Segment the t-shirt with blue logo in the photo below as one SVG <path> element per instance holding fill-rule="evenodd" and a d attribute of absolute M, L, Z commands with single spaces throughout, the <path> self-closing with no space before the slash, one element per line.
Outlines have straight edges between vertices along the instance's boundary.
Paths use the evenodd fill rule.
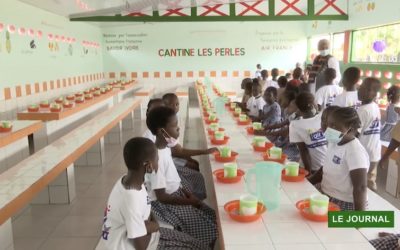
<path fill-rule="evenodd" d="M 366 150 L 369 156 L 369 160 L 372 162 L 376 162 L 380 160 L 381 156 L 381 144 L 380 137 L 381 125 L 380 123 L 381 119 L 381 115 L 379 107 L 376 103 L 372 102 L 372 103 L 360 106 L 357 111 L 361 122 L 361 128 L 359 140 Z"/>
<path fill-rule="evenodd" d="M 290 123 L 289 130 L 289 137 L 290 143 L 299 143 L 304 142 L 308 149 L 311 159 L 311 170 L 318 170 L 322 166 L 324 161 L 327 148 L 327 142 L 323 132 L 321 128 L 321 113 L 311 118 L 295 120 Z"/>

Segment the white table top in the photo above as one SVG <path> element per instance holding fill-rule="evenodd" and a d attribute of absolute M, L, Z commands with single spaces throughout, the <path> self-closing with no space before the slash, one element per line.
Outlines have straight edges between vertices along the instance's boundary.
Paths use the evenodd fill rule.
<path fill-rule="evenodd" d="M 229 218 L 223 207 L 226 202 L 239 199 L 240 195 L 245 193 L 245 187 L 244 180 L 235 184 L 225 184 L 217 182 L 214 177 L 214 185 L 219 213 L 225 249 L 303 249 L 350 249 L 354 250 L 359 249 L 374 249 L 360 231 L 350 228 L 328 228 L 326 223 L 319 223 L 305 220 L 300 215 L 295 205 L 297 201 L 307 198 L 312 194 L 318 191 L 307 181 L 295 183 L 281 182 L 281 196 L 280 209 L 273 211 L 266 211 L 261 220 L 245 224 L 236 222 Z M 219 121 L 220 127 L 225 128 L 226 135 L 230 137 L 228 145 L 232 150 L 239 153 L 237 160 L 238 167 L 245 171 L 254 166 L 256 162 L 262 161 L 261 153 L 254 152 L 251 145 L 253 136 L 248 135 L 245 129 L 247 126 L 238 126 L 231 113 L 227 111 L 224 115 L 218 117 Z M 210 156 L 210 160 L 212 171 L 223 168 L 223 163 L 216 162 L 213 156 Z M 204 124 L 204 133 L 207 133 L 208 125 Z M 213 146 L 208 139 L 208 147 Z"/>
<path fill-rule="evenodd" d="M 111 129 L 121 118 L 124 114 L 131 111 L 140 104 L 142 98 L 128 98 L 110 109 L 100 114 L 94 119 L 90 120 L 36 153 L 6 171 L 0 175 L 0 220 L 5 218 L 3 213 L 6 209 L 6 206 L 18 198 L 25 199 L 20 197 L 21 193 L 28 190 L 38 182 L 47 182 L 52 181 L 50 173 L 60 166 L 64 169 L 68 166 L 71 157 L 78 158 L 84 151 L 86 144 L 92 142 L 94 143 L 107 132 L 103 129 Z M 39 191 L 35 189 L 33 192 Z"/>

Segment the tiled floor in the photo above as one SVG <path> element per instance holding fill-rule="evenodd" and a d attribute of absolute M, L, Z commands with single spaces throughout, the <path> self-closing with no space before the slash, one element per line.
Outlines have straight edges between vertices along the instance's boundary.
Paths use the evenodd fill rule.
<path fill-rule="evenodd" d="M 38 249 L 43 250 L 89 250 L 94 249 L 99 240 L 103 216 L 103 211 L 109 194 L 116 181 L 125 171 L 122 155 L 122 146 L 106 144 L 106 164 L 102 167 L 93 167 L 81 166 L 75 168 L 75 172 L 77 196 L 75 200 L 69 205 L 36 205 L 30 206 L 13 221 L 13 229 L 15 250 L 34 250 Z M 201 148 L 205 145 L 204 138 L 198 138 L 198 132 L 202 123 L 198 121 L 199 114 L 199 110 L 193 107 L 195 102 L 190 103 L 190 119 L 186 127 L 185 146 L 191 148 Z M 396 207 L 400 209 L 400 201 L 389 195 L 384 190 L 382 173 L 378 178 L 379 193 Z M 125 141 L 132 137 L 141 135 L 145 129 L 145 124 L 141 121 L 136 121 L 134 131 L 124 131 L 124 139 Z M 208 158 L 208 156 L 203 156 L 198 158 L 200 161 L 203 173 L 207 176 L 211 176 Z M 213 204 L 212 200 L 216 198 L 212 190 L 208 190 L 208 204 Z M 210 183 L 214 180 L 208 177 L 206 185 L 210 188 Z M 258 249 L 256 245 L 253 249 Z"/>
<path fill-rule="evenodd" d="M 37 249 L 44 250 L 61 250 L 65 249 L 84 250 L 90 250 L 95 248 L 99 239 L 103 216 L 104 208 L 109 194 L 117 179 L 125 172 L 125 168 L 122 157 L 122 146 L 117 144 L 106 144 L 105 148 L 106 154 L 106 164 L 102 167 L 97 166 L 93 167 L 81 166 L 75 168 L 75 172 L 77 195 L 74 201 L 68 205 L 31 205 L 13 221 L 13 229 L 15 250 Z M 136 122 L 134 131 L 124 131 L 124 140 L 126 141 L 133 136 L 142 134 L 144 130 L 144 124 L 138 120 Z"/>

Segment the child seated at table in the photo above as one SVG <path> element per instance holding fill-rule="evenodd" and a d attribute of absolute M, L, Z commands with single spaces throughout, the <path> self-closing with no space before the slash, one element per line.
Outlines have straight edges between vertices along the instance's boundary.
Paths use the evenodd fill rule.
<path fill-rule="evenodd" d="M 124 146 L 123 153 L 125 163 L 128 170 L 127 174 L 120 178 L 114 186 L 109 197 L 105 213 L 103 222 L 101 242 L 106 248 L 111 250 L 120 249 L 128 250 L 141 249 L 196 249 L 200 250 L 208 248 L 201 241 L 179 231 L 159 227 L 151 212 L 151 207 L 144 183 L 145 174 L 153 173 L 158 171 L 158 156 L 157 149 L 152 141 L 145 138 L 137 137 L 129 140 Z"/>
<path fill-rule="evenodd" d="M 381 140 L 389 142 L 391 139 L 391 132 L 398 121 L 399 121 L 400 117 L 398 113 L 400 110 L 400 87 L 393 85 L 388 89 L 387 94 L 387 98 L 389 102 L 389 104 L 386 111 L 386 120 L 382 128 L 380 136 Z"/>
<path fill-rule="evenodd" d="M 282 77 L 279 77 L 277 81 L 279 88 L 277 90 L 277 98 L 279 104 L 280 102 L 280 100 L 283 93 L 284 92 L 287 85 L 287 81 L 288 82 L 286 77 L 284 76 L 280 76 Z"/>
<path fill-rule="evenodd" d="M 329 196 L 331 201 L 339 206 L 341 210 L 345 211 L 350 210 L 365 210 L 367 203 L 367 173 L 369 166 L 369 159 L 368 154 L 361 143 L 358 139 L 358 130 L 361 126 L 361 122 L 355 109 L 350 107 L 345 108 L 339 108 L 329 114 L 326 129 L 324 132 L 328 143 L 328 148 L 323 166 L 320 170 L 310 177 L 309 181 L 322 191 L 321 192 Z M 325 127 L 322 123 L 321 126 Z"/>
<path fill-rule="evenodd" d="M 343 107 L 352 107 L 356 109 L 360 106 L 360 100 L 359 102 L 356 86 L 360 79 L 360 70 L 356 67 L 349 67 L 344 71 L 342 81 L 344 87 L 344 91 L 340 94 L 336 96 L 335 100 L 333 101 L 332 105 Z"/>
<path fill-rule="evenodd" d="M 246 109 L 246 106 L 248 101 L 252 96 L 252 82 L 253 82 L 251 78 L 246 78 L 242 80 L 241 88 L 245 91 L 244 92 L 241 102 L 235 102 L 238 106 L 244 110 Z"/>
<path fill-rule="evenodd" d="M 263 98 L 262 97 L 262 91 L 261 86 L 256 79 L 255 79 L 252 84 L 252 95 L 253 95 L 248 101 L 246 107 L 247 113 L 249 117 L 253 120 L 259 120 L 260 116 L 262 115 L 262 111 L 265 104 L 266 104 Z"/>
<path fill-rule="evenodd" d="M 296 94 L 291 91 L 285 91 L 281 99 L 281 107 L 283 111 L 283 121 L 279 123 L 270 125 L 264 127 L 264 130 L 255 130 L 254 133 L 256 135 L 264 135 L 273 143 L 278 147 L 282 147 L 283 153 L 287 155 L 289 160 L 294 161 L 299 161 L 299 152 L 296 145 L 289 142 L 289 126 L 290 122 L 297 119 L 298 117 L 296 113 L 297 111 L 297 107 L 295 103 Z"/>
<path fill-rule="evenodd" d="M 335 84 L 334 85 L 334 81 L 336 77 L 336 73 L 335 69 L 331 68 L 327 68 L 323 73 L 327 82 L 325 86 L 323 86 L 319 89 L 317 91 L 315 95 L 315 98 L 318 105 L 319 110 L 323 110 L 332 104 L 336 97 L 337 96 L 342 93 L 342 88 Z"/>
<path fill-rule="evenodd" d="M 194 194 L 182 187 L 181 179 L 173 162 L 170 149 L 171 145 L 171 138 L 178 138 L 179 134 L 179 130 L 178 121 L 174 110 L 167 107 L 157 107 L 150 111 L 146 119 L 146 123 L 151 132 L 156 136 L 155 144 L 158 150 L 159 159 L 158 164 L 159 168 L 157 173 L 147 174 L 145 183 L 151 199 L 152 209 L 157 217 L 170 224 L 176 229 L 188 234 L 205 243 L 208 247 L 212 249 L 217 238 L 217 233 L 216 216 L 214 210 L 209 207 L 199 200 Z"/>
<path fill-rule="evenodd" d="M 267 82 L 267 87 L 272 87 L 279 88 L 280 86 L 278 84 L 279 69 L 275 68 L 274 67 L 271 71 L 271 75 L 272 79 L 268 81 Z"/>
<path fill-rule="evenodd" d="M 378 190 L 377 189 L 376 181 L 377 173 L 377 169 L 378 163 L 381 157 L 381 143 L 380 136 L 381 126 L 380 128 L 381 115 L 379 107 L 374 101 L 381 87 L 381 83 L 378 79 L 369 77 L 364 79 L 358 91 L 358 98 L 361 102 L 361 106 L 357 109 L 358 115 L 361 121 L 361 130 L 359 138 L 360 141 L 368 153 L 370 162 L 370 165 L 368 173 L 368 187 L 374 191 Z"/>
<path fill-rule="evenodd" d="M 269 125 L 277 124 L 277 123 L 281 122 L 281 108 L 277 101 L 277 89 L 274 87 L 268 87 L 265 91 L 263 97 L 263 98 L 266 103 L 263 108 L 260 118 L 260 120 L 262 123 L 263 127 L 265 127 Z"/>
<path fill-rule="evenodd" d="M 191 162 L 184 160 L 179 160 L 173 161 L 176 167 L 179 175 L 182 179 L 182 184 L 186 189 L 190 190 L 195 194 L 198 199 L 204 200 L 207 196 L 204 178 L 202 174 L 199 171 L 199 167 Z M 151 110 L 157 107 L 165 106 L 163 100 L 159 98 L 149 100 L 147 111 L 147 116 Z M 143 137 L 147 138 L 155 142 L 156 138 L 148 128 L 143 135 Z M 176 148 L 177 151 L 181 150 L 181 146 L 176 142 L 178 142 L 177 138 L 170 138 L 175 146 L 171 148 L 171 151 Z"/>
<path fill-rule="evenodd" d="M 288 84 L 299 87 L 302 82 L 300 78 L 301 78 L 302 74 L 302 69 L 298 67 L 294 69 L 293 74 L 293 79 L 291 79 L 288 83 Z"/>
<path fill-rule="evenodd" d="M 317 113 L 314 96 L 308 92 L 304 92 L 297 95 L 295 102 L 298 109 L 298 115 L 302 117 L 302 119 L 291 121 L 289 128 L 289 139 L 291 143 L 296 143 L 299 149 L 302 162 L 305 169 L 312 173 L 318 171 L 322 166 L 324 161 L 327 148 L 327 142 L 321 128 L 321 114 Z"/>

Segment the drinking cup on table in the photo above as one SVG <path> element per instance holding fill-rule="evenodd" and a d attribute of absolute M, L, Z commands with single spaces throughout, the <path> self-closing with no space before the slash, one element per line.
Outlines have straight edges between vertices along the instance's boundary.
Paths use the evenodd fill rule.
<path fill-rule="evenodd" d="M 219 149 L 221 157 L 226 157 L 224 158 L 231 157 L 232 153 L 230 148 L 228 147 L 222 147 L 221 149 L 220 147 L 220 151 Z"/>
<path fill-rule="evenodd" d="M 244 122 L 247 121 L 248 118 L 246 114 L 240 114 L 239 116 L 239 120 L 240 122 Z"/>
<path fill-rule="evenodd" d="M 253 139 L 253 144 L 257 147 L 264 147 L 266 142 L 266 138 L 262 136 L 255 136 Z"/>
<path fill-rule="evenodd" d="M 227 178 L 232 178 L 237 177 L 237 171 L 238 167 L 236 163 L 225 163 L 224 166 L 224 177 Z"/>
<path fill-rule="evenodd" d="M 285 175 L 288 176 L 298 176 L 299 174 L 299 163 L 297 162 L 288 162 L 285 166 Z"/>
<path fill-rule="evenodd" d="M 262 123 L 258 122 L 253 122 L 252 126 L 253 124 L 253 130 L 261 130 L 262 128 Z"/>
<path fill-rule="evenodd" d="M 310 212 L 316 215 L 325 215 L 328 213 L 329 201 L 329 197 L 325 195 L 319 193 L 313 194 L 310 197 Z"/>
<path fill-rule="evenodd" d="M 223 131 L 216 131 L 214 134 L 215 139 L 220 141 L 225 139 L 224 138 L 225 135 Z"/>
<path fill-rule="evenodd" d="M 269 156 L 269 158 L 274 159 L 281 159 L 282 155 L 282 149 L 278 147 L 274 147 L 270 148 L 268 152 Z"/>
<path fill-rule="evenodd" d="M 257 213 L 258 198 L 255 196 L 250 194 L 246 194 L 241 196 L 240 197 L 239 214 L 246 216 L 253 215 Z"/>

